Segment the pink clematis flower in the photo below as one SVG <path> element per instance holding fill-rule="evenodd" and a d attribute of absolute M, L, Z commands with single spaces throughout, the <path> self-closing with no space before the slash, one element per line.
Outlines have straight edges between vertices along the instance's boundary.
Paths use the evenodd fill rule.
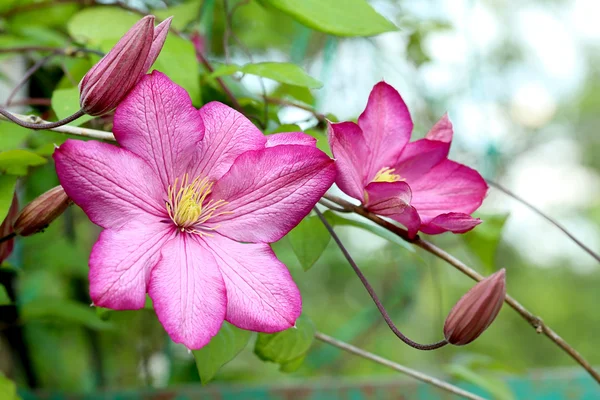
<path fill-rule="evenodd" d="M 451 122 L 445 114 L 434 126 L 424 139 L 409 143 L 413 125 L 408 109 L 398 92 L 385 82 L 379 82 L 372 90 L 365 110 L 358 119 L 358 123 L 348 122 L 330 123 L 328 131 L 329 141 L 335 159 L 338 172 L 336 182 L 340 189 L 348 195 L 361 201 L 366 208 L 377 214 L 388 217 L 406 226 L 409 234 L 413 238 L 419 231 L 429 234 L 437 234 L 447 231 L 458 233 L 467 232 L 480 223 L 479 219 L 470 216 L 481 204 L 487 191 L 487 184 L 477 171 L 447 158 L 453 133 Z"/>
<path fill-rule="evenodd" d="M 302 133 L 285 133 L 266 137 L 240 113 L 218 102 L 210 103 L 198 110 L 193 107 L 188 93 L 157 71 L 144 77 L 117 108 L 114 119 L 114 134 L 121 147 L 93 141 L 68 140 L 53 154 L 59 179 L 69 197 L 86 212 L 92 222 L 104 228 L 90 255 L 90 295 L 96 305 L 119 310 L 139 309 L 144 306 L 146 292 L 152 299 L 157 316 L 172 339 L 192 349 L 202 348 L 216 334 L 225 320 L 243 329 L 265 332 L 276 332 L 292 327 L 301 312 L 300 294 L 287 269 L 276 257 L 268 244 L 280 239 L 306 215 L 335 180 L 334 162 L 317 148 L 313 139 Z"/>

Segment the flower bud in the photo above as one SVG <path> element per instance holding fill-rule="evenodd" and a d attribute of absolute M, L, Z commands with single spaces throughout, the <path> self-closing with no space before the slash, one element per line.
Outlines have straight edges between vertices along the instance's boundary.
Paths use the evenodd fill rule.
<path fill-rule="evenodd" d="M 28 236 L 38 232 L 44 229 L 59 216 L 60 216 L 72 202 L 65 192 L 63 188 L 59 185 L 51 189 L 35 199 L 30 204 L 26 205 L 18 216 L 13 226 L 15 234 L 23 236 Z"/>
<path fill-rule="evenodd" d="M 134 25 L 104 57 L 88 71 L 79 84 L 81 109 L 87 114 L 95 116 L 104 114 L 114 109 L 137 83 L 152 65 L 158 56 L 166 39 L 172 18 L 169 18 L 154 28 L 154 16 L 149 15 L 143 18 Z"/>
<path fill-rule="evenodd" d="M 460 299 L 452 309 L 446 319 L 444 327 L 444 336 L 449 343 L 455 345 L 465 345 L 473 341 L 483 333 L 494 320 L 498 314 L 504 302 L 506 294 L 505 279 L 505 269 L 501 270 L 486 278 L 479 282 Z"/>
<path fill-rule="evenodd" d="M 15 193 L 10 207 L 8 211 L 7 215 L 4 220 L 0 226 L 0 238 L 4 238 L 9 236 L 13 231 L 12 227 L 18 213 L 18 202 L 17 197 Z M 11 238 L 0 243 L 0 265 L 10 255 L 13 249 L 14 243 L 14 239 Z"/>

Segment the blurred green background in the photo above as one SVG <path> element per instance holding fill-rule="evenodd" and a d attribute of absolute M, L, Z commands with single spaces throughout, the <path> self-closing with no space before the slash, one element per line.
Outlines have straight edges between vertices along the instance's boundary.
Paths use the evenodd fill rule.
<path fill-rule="evenodd" d="M 82 46 L 106 52 L 142 13 L 154 13 L 159 18 L 175 15 L 174 26 L 182 35 L 171 34 L 155 66 L 187 89 L 198 107 L 211 100 L 228 101 L 217 81 L 198 61 L 189 34 L 199 34 L 202 54 L 219 70 L 245 110 L 266 133 L 292 130 L 291 123 L 317 137 L 325 150 L 324 126 L 311 112 L 284 105 L 292 101 L 338 120 L 357 118 L 373 85 L 383 78 L 398 89 L 409 106 L 415 125 L 414 137 L 419 139 L 446 110 L 454 124 L 455 136 L 451 156 L 499 182 L 561 222 L 596 252 L 600 251 L 600 63 L 600 3 L 596 0 L 459 1 L 443 0 L 425 2 L 374 0 L 370 6 L 399 28 L 376 36 L 356 31 L 360 37 L 343 37 L 304 25 L 265 1 L 129 1 L 125 2 L 0 0 L 0 50 L 26 46 L 43 46 L 66 49 Z M 0 370 L 20 387 L 81 393 L 123 389 L 160 388 L 200 382 L 192 354 L 168 339 L 151 309 L 134 312 L 98 312 L 88 305 L 87 258 L 99 231 L 77 207 L 72 207 L 42 234 L 17 240 L 14 253 L 0 268 L 0 281 L 9 293 L 0 304 Z M 484 336 L 464 348 L 449 347 L 426 353 L 406 347 L 391 333 L 333 241 L 306 273 L 296 253 L 303 240 L 313 235 L 324 244 L 313 224 L 273 245 L 279 257 L 289 267 L 304 297 L 304 311 L 318 330 L 408 366 L 480 388 L 480 393 L 503 399 L 516 398 L 503 377 L 526 377 L 543 368 L 577 369 L 569 357 L 506 306 Z M 469 234 L 432 236 L 431 240 L 485 275 L 506 267 L 508 292 L 556 331 L 593 364 L 600 364 L 597 333 L 600 329 L 598 264 L 550 224 L 507 196 L 492 189 L 479 214 L 486 222 Z M 456 300 L 473 285 L 472 281 L 430 254 L 385 240 L 364 229 L 338 224 L 337 231 L 380 295 L 397 325 L 410 337 L 424 343 L 441 339 L 444 318 Z M 393 371 L 315 342 L 297 371 L 284 374 L 275 363 L 263 362 L 253 354 L 252 343 L 216 375 L 215 383 L 259 384 L 304 383 L 313 379 L 397 379 Z M 99 57 L 78 54 L 52 57 L 15 96 L 11 111 L 40 114 L 47 119 L 65 116 L 77 110 L 77 82 Z M 50 156 L 54 145 L 62 143 L 67 136 L 49 132 L 32 132 L 1 121 L 0 152 L 25 148 L 45 159 L 24 164 L 26 170 L 12 174 L 0 165 L 7 177 L 21 175 L 16 189 L 23 205 L 58 183 Z M 221 65 L 264 61 L 295 63 L 324 84 L 320 90 L 224 71 Z M 49 53 L 37 51 L 0 52 L 0 101 L 1 105 L 29 67 Z M 111 130 L 111 116 L 79 122 L 90 128 Z M 265 108 L 264 95 L 272 99 Z M 335 25 L 331 18 L 323 26 Z"/>

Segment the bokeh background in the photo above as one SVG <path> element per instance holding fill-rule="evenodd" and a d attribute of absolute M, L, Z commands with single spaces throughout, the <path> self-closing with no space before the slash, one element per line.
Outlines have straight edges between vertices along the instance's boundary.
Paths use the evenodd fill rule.
<path fill-rule="evenodd" d="M 106 51 L 139 16 L 124 7 L 165 16 L 174 13 L 178 30 L 199 33 L 203 53 L 213 64 L 267 61 L 294 62 L 325 84 L 322 89 L 307 91 L 250 76 L 234 75 L 225 79 L 246 109 L 258 118 L 264 114 L 263 89 L 270 97 L 302 103 L 338 120 L 354 119 L 362 112 L 371 86 L 383 79 L 401 91 L 415 122 L 414 138 L 420 138 L 447 111 L 454 125 L 453 159 L 478 169 L 487 178 L 497 181 L 563 224 L 592 249 L 600 253 L 600 23 L 600 3 L 596 0 L 506 0 L 370 1 L 371 5 L 400 29 L 369 38 L 342 38 L 317 32 L 254 0 L 237 7 L 238 1 L 229 0 L 229 9 L 236 8 L 228 28 L 223 1 L 124 1 L 120 3 L 85 1 L 61 2 L 40 8 L 26 6 L 36 1 L 0 0 L 0 49 L 36 44 L 64 48 L 78 44 Z M 105 320 L 88 306 L 87 257 L 99 231 L 78 208 L 72 207 L 44 233 L 17 241 L 14 253 L 0 270 L 0 279 L 18 306 L 0 306 L 0 370 L 22 387 L 85 393 L 101 390 L 173 387 L 200 382 L 191 353 L 170 341 L 151 310 L 113 313 Z M 304 296 L 304 311 L 319 330 L 413 368 L 476 385 L 493 398 L 516 398 L 505 377 L 549 373 L 567 377 L 577 369 L 571 359 L 507 307 L 484 335 L 468 347 L 422 352 L 404 346 L 389 330 L 333 241 L 309 272 L 302 269 L 288 237 L 273 245 L 278 255 L 288 265 Z M 443 235 L 429 238 L 485 275 L 506 267 L 508 292 L 535 313 L 594 364 L 600 364 L 597 335 L 600 328 L 598 263 L 548 222 L 505 194 L 492 188 L 478 215 L 486 221 L 469 235 Z M 424 343 L 439 339 L 447 311 L 474 282 L 424 251 L 401 246 L 354 227 L 338 227 L 339 234 L 384 301 L 397 324 L 410 337 Z M 315 342 L 303 365 L 294 373 L 282 373 L 277 365 L 260 361 L 249 346 L 217 375 L 214 384 L 234 382 L 243 385 L 311 382 L 315 379 L 385 380 L 398 378 L 394 372 Z M 52 118 L 62 105 L 54 89 L 63 89 L 64 104 L 76 102 L 76 82 L 97 59 L 92 57 L 53 57 L 18 93 L 13 111 Z M 197 106 L 211 100 L 228 101 L 196 59 L 191 42 L 176 48 L 174 38 L 169 39 L 182 59 L 178 66 Z M 65 135 L 28 131 L 4 122 L 0 124 L 0 151 L 25 147 L 48 159 L 54 144 L 65 140 Z M 5 98 L 43 52 L 0 53 L 0 104 Z M 311 112 L 270 104 L 268 132 L 293 123 L 317 136 L 326 147 L 323 128 Z M 50 162 L 30 169 L 17 186 L 22 205 L 59 183 Z M 86 18 L 86 12 L 98 6 L 113 10 L 124 18 Z M 87 123 L 93 128 L 110 130 L 111 116 Z M 114 31 L 115 37 L 103 42 L 84 39 L 105 31 Z M 163 53 L 155 68 L 169 64 Z M 231 36 L 225 47 L 223 35 Z"/>

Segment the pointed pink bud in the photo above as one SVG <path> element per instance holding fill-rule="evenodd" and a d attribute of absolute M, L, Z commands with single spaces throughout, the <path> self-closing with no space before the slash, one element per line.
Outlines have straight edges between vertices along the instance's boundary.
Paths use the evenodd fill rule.
<path fill-rule="evenodd" d="M 15 192 L 10 208 L 7 215 L 4 220 L 0 226 L 0 238 L 8 237 L 13 231 L 12 227 L 18 213 L 18 202 L 17 197 Z M 0 265 L 10 255 L 13 249 L 14 243 L 14 239 L 10 239 L 0 243 Z"/>
<path fill-rule="evenodd" d="M 154 28 L 154 16 L 149 15 L 137 22 L 101 60 L 88 71 L 79 84 L 80 94 L 80 106 L 85 113 L 95 116 L 104 114 L 114 109 L 137 83 L 152 65 L 158 56 L 167 36 L 172 17 L 166 20 Z"/>
<path fill-rule="evenodd" d="M 60 216 L 72 202 L 65 192 L 61 185 L 53 188 L 41 195 L 25 206 L 17 218 L 13 225 L 14 231 L 17 235 L 28 236 L 37 233 L 44 229 L 59 216 Z"/>
<path fill-rule="evenodd" d="M 505 279 L 505 269 L 501 270 L 486 278 L 479 282 L 460 299 L 452 309 L 446 319 L 444 327 L 444 336 L 449 343 L 455 345 L 465 345 L 473 341 L 483 333 L 495 319 L 499 312 L 504 302 L 506 294 Z"/>

